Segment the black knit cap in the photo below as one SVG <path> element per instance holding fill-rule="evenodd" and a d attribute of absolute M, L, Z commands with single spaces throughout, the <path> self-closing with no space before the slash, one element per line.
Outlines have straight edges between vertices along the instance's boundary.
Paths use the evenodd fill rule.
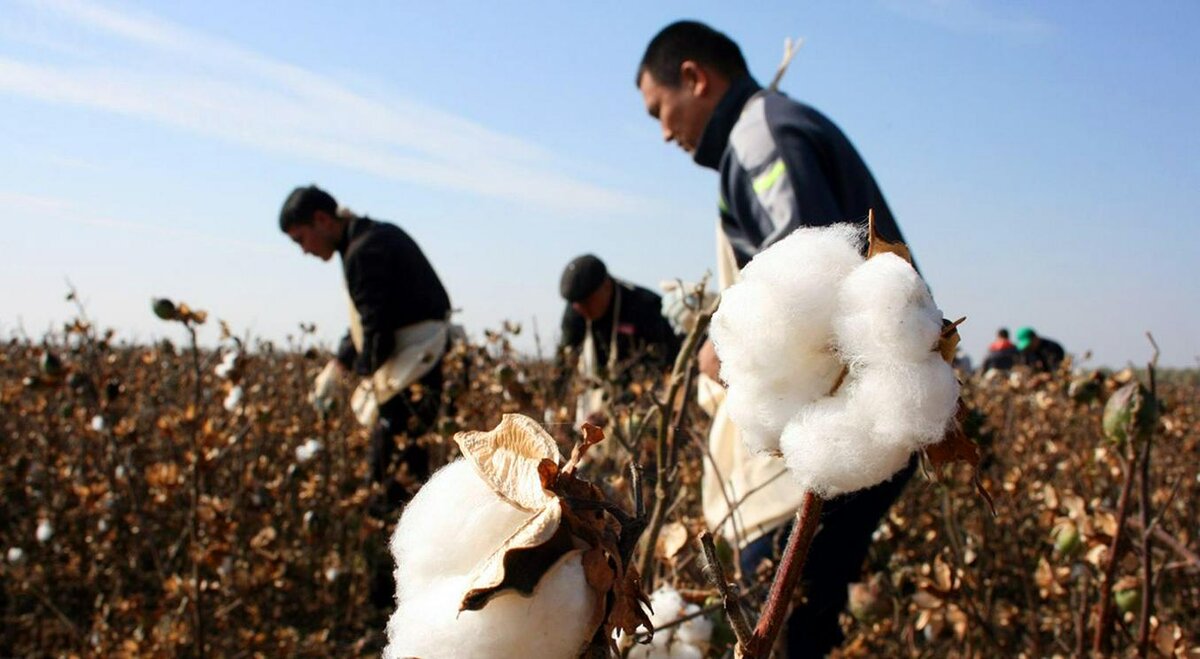
<path fill-rule="evenodd" d="M 601 286 L 608 276 L 607 268 L 601 260 L 592 254 L 586 254 L 571 261 L 566 267 L 562 275 L 560 286 L 560 293 L 565 300 L 572 303 L 584 300 Z"/>

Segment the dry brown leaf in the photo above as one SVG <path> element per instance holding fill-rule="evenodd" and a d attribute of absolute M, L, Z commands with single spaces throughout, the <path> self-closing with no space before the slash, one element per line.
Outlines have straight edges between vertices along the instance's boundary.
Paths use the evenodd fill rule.
<path fill-rule="evenodd" d="M 868 259 L 883 253 L 891 253 L 897 255 L 911 265 L 912 261 L 911 253 L 904 243 L 888 241 L 881 236 L 877 230 L 873 208 L 868 213 L 868 246 L 867 255 Z"/>
<path fill-rule="evenodd" d="M 471 431 L 457 433 L 454 438 L 465 456 L 489 485 L 499 496 L 525 511 L 538 512 L 548 504 L 553 497 L 542 486 L 538 468 L 542 460 L 549 459 L 557 465 L 563 459 L 554 440 L 540 425 L 529 418 L 518 414 L 505 414 L 497 428 L 487 432 Z"/>

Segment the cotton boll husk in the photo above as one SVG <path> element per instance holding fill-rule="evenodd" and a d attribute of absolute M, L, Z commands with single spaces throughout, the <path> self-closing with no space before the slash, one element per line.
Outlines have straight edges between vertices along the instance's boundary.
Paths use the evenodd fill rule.
<path fill-rule="evenodd" d="M 846 391 L 842 389 L 837 395 L 823 399 L 802 409 L 785 428 L 781 440 L 781 447 L 788 469 L 801 487 L 826 498 L 872 486 L 888 479 L 907 464 L 911 450 L 901 446 L 877 443 L 871 436 L 871 425 L 874 420 L 859 413 Z"/>
<path fill-rule="evenodd" d="M 858 416 L 871 420 L 870 428 L 873 439 L 877 442 L 914 451 L 944 438 L 945 432 L 956 411 L 960 387 L 953 370 L 937 353 L 931 353 L 920 362 L 909 364 L 892 364 L 865 367 L 858 371 L 848 389 Z"/>
<path fill-rule="evenodd" d="M 912 362 L 923 360 L 934 350 L 942 328 L 942 313 L 938 310 L 924 281 L 908 263 L 894 254 L 886 253 L 869 259 L 850 273 L 842 283 L 839 293 L 839 311 L 834 323 L 838 344 L 846 361 L 859 363 Z"/>
<path fill-rule="evenodd" d="M 419 595 L 430 581 L 447 576 L 465 576 L 504 542 L 531 516 L 499 498 L 479 476 L 470 463 L 460 459 L 438 470 L 406 506 L 391 540 L 391 550 L 397 566 L 395 573 L 398 596 Z M 465 587 L 458 595 L 459 601 L 466 591 Z"/>
<path fill-rule="evenodd" d="M 462 597 L 469 587 L 466 576 L 437 579 L 420 592 L 400 596 L 398 606 L 387 625 L 389 643 L 383 654 L 385 659 L 417 656 L 426 659 L 493 659 L 541 657 L 548 659 L 574 659 L 593 632 L 588 627 L 593 611 L 594 601 L 583 570 L 580 552 L 572 552 L 558 561 L 543 577 L 529 598 L 511 590 L 499 594 L 478 611 L 458 611 Z"/>

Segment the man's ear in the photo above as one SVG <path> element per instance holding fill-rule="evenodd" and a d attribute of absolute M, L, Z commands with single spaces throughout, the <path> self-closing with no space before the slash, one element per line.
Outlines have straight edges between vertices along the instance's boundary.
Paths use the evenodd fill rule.
<path fill-rule="evenodd" d="M 337 228 L 342 220 L 322 210 L 314 210 L 312 218 L 312 224 L 326 230 Z"/>
<path fill-rule="evenodd" d="M 710 88 L 711 82 L 709 72 L 700 64 L 692 60 L 685 60 L 680 64 L 681 82 L 681 86 L 686 89 L 690 90 L 693 96 L 700 97 L 704 96 Z"/>

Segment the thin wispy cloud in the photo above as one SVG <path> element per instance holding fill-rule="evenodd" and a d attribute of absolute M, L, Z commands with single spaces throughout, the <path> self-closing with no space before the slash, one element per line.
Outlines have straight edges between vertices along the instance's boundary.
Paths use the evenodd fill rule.
<path fill-rule="evenodd" d="M 1006 3 L 981 0 L 881 0 L 882 6 L 910 18 L 956 32 L 1039 39 L 1051 36 L 1054 30 L 1049 22 L 1026 14 Z"/>
<path fill-rule="evenodd" d="M 570 161 L 529 141 L 492 130 L 450 113 L 401 99 L 361 93 L 333 79 L 151 16 L 132 14 L 70 0 L 48 0 L 27 7 L 43 20 L 57 21 L 99 39 L 91 48 L 112 56 L 63 58 L 60 51 L 51 63 L 34 57 L 0 56 L 0 91 L 49 103 L 74 105 L 125 115 L 278 154 L 345 167 L 412 184 L 469 193 L 531 205 L 550 211 L 617 213 L 647 212 L 654 204 L 647 199 L 562 173 Z"/>
<path fill-rule="evenodd" d="M 131 234 L 169 240 L 189 245 L 203 244 L 224 249 L 233 249 L 266 254 L 281 254 L 292 251 L 281 244 L 269 244 L 233 239 L 179 227 L 144 223 L 99 214 L 74 201 L 62 198 L 0 190 L 0 205 L 6 209 L 6 213 L 19 224 L 25 222 L 58 222 L 96 227 Z"/>

